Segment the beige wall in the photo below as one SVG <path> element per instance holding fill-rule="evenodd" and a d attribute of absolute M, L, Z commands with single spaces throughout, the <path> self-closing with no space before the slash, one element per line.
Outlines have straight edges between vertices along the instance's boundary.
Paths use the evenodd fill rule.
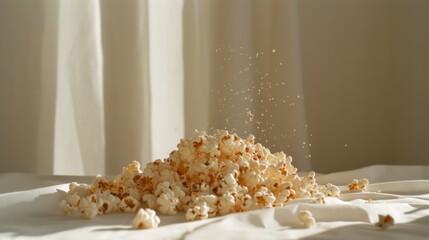
<path fill-rule="evenodd" d="M 426 91 L 429 90 L 429 29 L 426 24 L 429 20 L 429 1 L 301 1 L 300 8 L 301 38 L 304 91 L 306 98 L 306 111 L 311 131 L 314 137 L 311 152 L 314 157 L 312 163 L 314 169 L 324 172 L 355 168 L 373 164 L 429 164 L 429 158 L 426 154 L 426 150 L 429 145 L 429 96 Z"/>
<path fill-rule="evenodd" d="M 201 22 L 211 27 L 209 42 L 212 50 L 205 59 L 211 63 L 210 127 L 236 129 L 239 134 L 251 132 L 263 143 L 275 151 L 283 150 L 294 157 L 295 165 L 301 169 L 328 172 L 344 170 L 377 164 L 429 164 L 426 150 L 429 146 L 429 96 L 426 92 L 429 88 L 429 1 L 346 1 L 338 0 L 324 1 L 305 0 L 301 1 L 258 1 L 218 1 L 210 6 L 211 12 L 210 22 Z M 251 109 L 255 116 L 252 123 L 246 123 L 249 117 L 244 113 L 246 108 Z M 239 74 L 249 63 L 253 63 L 249 71 Z M 258 68 L 270 76 L 260 80 L 261 73 Z M 265 52 L 256 61 L 254 55 L 258 52 Z M 250 93 L 235 93 L 247 88 L 251 89 Z M 255 101 L 250 103 L 245 95 L 252 95 Z M 259 96 L 257 91 L 261 84 L 265 87 Z M 271 97 L 276 98 L 271 103 L 266 100 Z M 257 120 L 263 125 L 258 129 Z M 272 89 L 267 88 L 268 83 L 273 85 Z M 270 52 L 275 47 L 276 53 Z M 286 83 L 285 86 L 275 84 Z M 189 135 L 191 127 L 186 131 Z"/>

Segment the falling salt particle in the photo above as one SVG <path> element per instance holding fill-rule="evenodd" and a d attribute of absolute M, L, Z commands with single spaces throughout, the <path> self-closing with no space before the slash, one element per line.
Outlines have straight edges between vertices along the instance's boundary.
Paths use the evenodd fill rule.
<path fill-rule="evenodd" d="M 345 144 L 345 147 L 348 147 L 348 144 Z"/>
<path fill-rule="evenodd" d="M 300 95 L 297 95 L 297 98 L 300 98 Z"/>
<path fill-rule="evenodd" d="M 257 52 L 255 58 L 258 58 L 259 54 L 259 52 Z"/>
<path fill-rule="evenodd" d="M 310 143 L 307 145 L 310 147 L 313 145 Z"/>
<path fill-rule="evenodd" d="M 275 53 L 276 51 L 276 49 L 272 49 L 272 52 Z"/>
<path fill-rule="evenodd" d="M 303 141 L 303 145 L 307 144 L 305 143 L 307 142 Z"/>
<path fill-rule="evenodd" d="M 283 65 L 283 63 L 278 64 L 281 65 Z"/>
<path fill-rule="evenodd" d="M 293 129 L 294 132 L 296 132 L 296 129 Z"/>

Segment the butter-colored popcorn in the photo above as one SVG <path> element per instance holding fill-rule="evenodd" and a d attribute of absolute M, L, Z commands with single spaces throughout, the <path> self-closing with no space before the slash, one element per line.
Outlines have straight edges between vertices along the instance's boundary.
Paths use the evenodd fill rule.
<path fill-rule="evenodd" d="M 140 208 L 140 201 L 130 196 L 126 196 L 128 197 L 123 198 L 118 206 L 119 207 L 119 211 L 123 212 L 127 212 L 128 213 L 138 211 L 136 210 Z"/>
<path fill-rule="evenodd" d="M 87 196 L 91 194 L 92 192 L 91 193 L 92 188 L 91 185 L 83 184 L 78 184 L 75 182 L 71 182 L 69 186 L 69 190 L 68 194 L 73 195 L 71 194 L 76 194 L 80 196 Z"/>
<path fill-rule="evenodd" d="M 141 173 L 140 167 L 140 163 L 136 161 L 132 161 L 128 166 L 123 168 L 122 173 L 116 177 L 114 181 L 116 182 L 120 182 L 124 183 L 128 186 L 135 186 L 135 182 L 133 180 L 134 176 L 135 176 L 140 173 Z"/>
<path fill-rule="evenodd" d="M 329 183 L 324 186 L 320 188 L 320 192 L 329 197 L 339 197 L 340 195 L 340 189 L 336 186 L 330 183 Z"/>
<path fill-rule="evenodd" d="M 348 186 L 349 190 L 354 191 L 366 191 L 367 188 L 369 184 L 369 180 L 365 178 L 358 180 L 357 179 L 353 179 L 352 184 L 351 182 Z"/>
<path fill-rule="evenodd" d="M 176 206 L 178 205 L 179 201 L 174 195 L 174 193 L 172 190 L 168 189 L 168 191 L 166 191 L 159 195 L 159 196 L 156 201 L 159 207 L 157 208 L 161 213 L 169 215 L 174 215 L 177 213 Z"/>
<path fill-rule="evenodd" d="M 225 215 L 234 211 L 235 203 L 235 198 L 230 194 L 232 193 L 227 192 L 227 193 L 220 197 L 219 202 L 218 211 L 220 215 Z"/>
<path fill-rule="evenodd" d="M 311 193 L 306 190 L 307 189 L 301 188 L 297 190 L 296 193 L 296 197 L 297 199 L 302 198 L 309 198 L 311 197 Z"/>
<path fill-rule="evenodd" d="M 309 228 L 316 224 L 315 218 L 313 217 L 311 212 L 307 210 L 302 210 L 298 213 L 298 217 L 301 222 L 301 223 L 304 227 Z"/>
<path fill-rule="evenodd" d="M 146 203 L 147 204 L 149 208 L 153 209 L 157 209 L 158 208 L 157 201 L 157 197 L 156 197 L 152 194 L 147 194 L 142 197 L 142 201 Z"/>
<path fill-rule="evenodd" d="M 191 221 L 205 219 L 209 218 L 208 217 L 209 208 L 206 203 L 207 202 L 198 202 L 193 208 L 189 208 L 186 213 L 185 218 L 186 216 L 186 220 Z"/>
<path fill-rule="evenodd" d="M 134 161 L 122 170 L 121 174 L 112 180 L 106 179 L 98 175 L 91 185 L 72 183 L 65 199 L 61 201 L 60 206 L 67 215 L 83 215 L 87 217 L 114 212 L 135 212 L 142 206 L 154 209 L 164 214 L 175 214 L 180 211 L 186 213 L 186 219 L 193 220 L 268 207 L 276 207 L 283 206 L 294 199 L 315 197 L 321 203 L 325 194 L 329 196 L 337 196 L 337 189 L 333 186 L 326 186 L 318 189 L 314 172 L 310 172 L 305 176 L 298 176 L 297 170 L 292 164 L 292 157 L 282 152 L 272 153 L 260 143 L 256 143 L 253 134 L 243 139 L 224 130 L 217 130 L 211 135 L 197 130 L 193 137 L 180 140 L 176 150 L 172 151 L 167 159 L 158 159 L 147 164 L 142 171 L 138 162 Z M 365 181 L 358 181 L 356 185 L 364 188 Z M 97 201 L 92 201 L 93 195 Z"/>
<path fill-rule="evenodd" d="M 314 198 L 313 203 L 321 204 L 325 204 L 326 203 L 325 196 L 322 192 L 318 192 L 313 196 Z"/>
<path fill-rule="evenodd" d="M 261 187 L 255 194 L 255 199 L 260 206 L 263 207 L 272 207 L 272 205 L 275 201 L 276 199 L 274 195 L 265 187 Z"/>
<path fill-rule="evenodd" d="M 391 215 L 387 214 L 388 215 L 378 215 L 379 217 L 379 222 L 375 225 L 378 227 L 382 229 L 386 229 L 394 225 L 394 219 Z"/>
<path fill-rule="evenodd" d="M 156 212 L 151 209 L 147 208 L 147 209 L 140 208 L 137 213 L 133 220 L 133 227 L 136 229 L 144 229 L 157 228 L 160 222 L 160 218 L 156 215 Z"/>
<path fill-rule="evenodd" d="M 79 210 L 78 206 L 80 202 L 80 196 L 77 194 L 71 194 L 66 197 L 66 199 L 60 201 L 60 208 L 68 215 L 72 216 L 77 215 L 79 214 Z"/>
<path fill-rule="evenodd" d="M 217 215 L 218 209 L 218 198 L 217 196 L 213 194 L 208 194 L 210 195 L 204 195 L 200 196 L 195 199 L 196 202 L 204 202 L 207 204 L 208 208 L 208 217 L 213 217 Z"/>
<path fill-rule="evenodd" d="M 102 201 L 99 201 L 95 195 L 89 195 L 89 196 L 81 198 L 79 204 L 79 208 L 83 216 L 87 218 L 92 218 L 96 216 L 99 212 L 99 208 L 102 204 Z"/>
<path fill-rule="evenodd" d="M 99 207 L 100 214 L 115 212 L 116 212 L 120 209 L 118 207 L 122 200 L 108 192 L 103 192 L 105 193 L 100 193 L 99 198 L 100 199 L 102 199 L 103 203 L 102 201 L 101 207 Z"/>

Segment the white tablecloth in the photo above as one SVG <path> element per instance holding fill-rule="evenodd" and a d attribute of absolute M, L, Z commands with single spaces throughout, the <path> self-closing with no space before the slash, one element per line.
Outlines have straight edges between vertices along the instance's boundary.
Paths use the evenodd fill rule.
<path fill-rule="evenodd" d="M 315 204 L 305 200 L 292 201 L 287 207 L 234 214 L 195 222 L 185 222 L 183 213 L 176 216 L 161 216 L 160 228 L 147 230 L 132 230 L 131 226 L 134 215 L 121 213 L 104 215 L 89 220 L 78 217 L 67 217 L 59 210 L 58 205 L 61 195 L 56 189 L 67 190 L 69 182 L 73 181 L 90 183 L 94 177 L 52 176 L 38 176 L 16 173 L 0 173 L 0 239 L 7 239 L 173 239 L 325 239 L 429 239 L 429 166 L 372 166 L 361 169 L 324 175 L 315 175 L 319 184 L 330 182 L 340 185 L 345 185 L 355 178 L 367 177 L 370 181 L 369 193 L 341 193 L 341 199 L 328 198 L 326 204 Z M 301 227 L 296 213 L 304 209 L 312 212 L 317 222 L 315 226 L 309 229 Z M 378 220 L 378 214 L 389 214 L 395 218 L 395 225 L 385 230 L 378 229 L 375 225 Z"/>

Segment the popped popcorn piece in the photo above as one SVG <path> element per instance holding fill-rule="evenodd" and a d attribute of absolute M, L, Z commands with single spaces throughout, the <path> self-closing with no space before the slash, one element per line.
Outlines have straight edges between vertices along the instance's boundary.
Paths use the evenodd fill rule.
<path fill-rule="evenodd" d="M 156 201 L 156 202 L 158 205 L 159 206 L 157 210 L 159 210 L 161 213 L 170 215 L 174 215 L 177 213 L 176 206 L 178 205 L 179 201 L 174 195 L 174 193 L 172 190 L 168 189 L 161 194 L 159 196 Z"/>
<path fill-rule="evenodd" d="M 148 207 L 152 209 L 156 209 L 157 207 L 157 198 L 152 194 L 147 194 L 142 197 L 143 202 L 147 203 Z"/>
<path fill-rule="evenodd" d="M 123 212 L 127 212 L 128 213 L 137 211 L 137 210 L 140 206 L 140 202 L 136 199 L 130 196 L 126 196 L 128 197 L 123 198 L 119 205 L 118 204 L 119 210 L 119 211 Z"/>
<path fill-rule="evenodd" d="M 275 201 L 276 199 L 274 195 L 265 187 L 261 187 L 255 194 L 255 199 L 259 205 L 263 206 L 264 207 L 272 207 L 272 205 Z"/>
<path fill-rule="evenodd" d="M 330 183 L 329 183 L 324 186 L 320 188 L 320 192 L 327 196 L 332 197 L 339 197 L 340 195 L 340 189 L 336 186 Z"/>
<path fill-rule="evenodd" d="M 394 218 L 390 215 L 388 214 L 386 215 L 378 215 L 379 217 L 379 221 L 380 222 L 376 223 L 376 226 L 384 230 L 385 229 L 389 228 L 389 227 L 393 226 L 394 222 Z"/>
<path fill-rule="evenodd" d="M 78 206 L 80 202 L 80 196 L 77 194 L 71 194 L 66 197 L 66 199 L 60 201 L 60 208 L 68 215 L 73 216 L 78 214 L 79 213 L 79 209 Z"/>
<path fill-rule="evenodd" d="M 220 197 L 219 202 L 218 211 L 220 215 L 225 215 L 229 213 L 233 212 L 235 205 L 235 199 L 232 195 L 231 193 L 227 192 L 227 193 Z"/>
<path fill-rule="evenodd" d="M 315 218 L 313 217 L 311 212 L 307 210 L 302 210 L 298 213 L 298 217 L 301 222 L 301 223 L 304 227 L 309 228 L 316 224 Z"/>
<path fill-rule="evenodd" d="M 314 198 L 315 198 L 313 201 L 313 203 L 322 204 L 326 204 L 325 195 L 321 192 L 317 192 L 319 193 L 314 194 Z"/>
<path fill-rule="evenodd" d="M 349 190 L 354 191 L 366 191 L 367 187 L 369 184 L 369 180 L 365 178 L 358 180 L 357 179 L 353 179 L 352 184 L 351 182 L 348 186 Z"/>
<path fill-rule="evenodd" d="M 140 208 L 137 213 L 133 220 L 133 227 L 136 229 L 142 229 L 157 228 L 160 222 L 160 218 L 157 216 L 155 211 L 149 208 L 146 209 Z"/>
<path fill-rule="evenodd" d="M 99 212 L 98 210 L 100 206 L 99 204 L 101 203 L 102 205 L 102 201 L 99 201 L 95 195 L 91 195 L 80 199 L 79 208 L 83 216 L 90 219 L 96 216 Z"/>
<path fill-rule="evenodd" d="M 186 213 L 185 218 L 186 216 L 186 220 L 191 221 L 205 219 L 209 218 L 208 217 L 209 208 L 206 203 L 207 202 L 200 202 L 192 208 L 189 208 Z"/>

